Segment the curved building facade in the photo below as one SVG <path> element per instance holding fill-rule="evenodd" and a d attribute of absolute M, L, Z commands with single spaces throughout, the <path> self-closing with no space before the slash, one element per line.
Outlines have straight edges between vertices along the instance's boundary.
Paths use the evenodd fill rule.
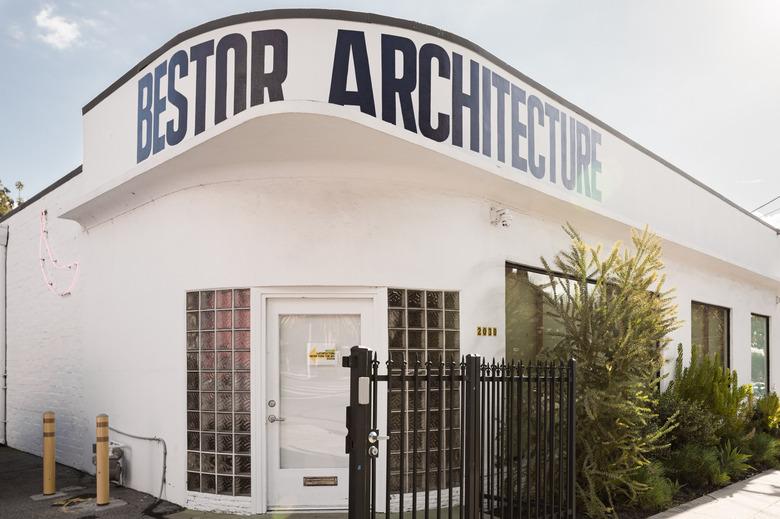
<path fill-rule="evenodd" d="M 3 219 L 7 234 L 5 275 L 6 443 L 21 450 L 40 452 L 40 414 L 49 408 L 58 414 L 58 461 L 90 472 L 94 415 L 106 412 L 115 428 L 168 441 L 166 498 L 187 507 L 253 513 L 284 509 L 337 509 L 346 507 L 345 405 L 348 373 L 339 357 L 354 343 L 372 347 L 382 362 L 392 356 L 438 361 L 466 354 L 533 359 L 550 327 L 530 285 L 540 283 L 541 257 L 549 258 L 569 244 L 561 225 L 570 222 L 590 242 L 628 241 L 632 229 L 648 226 L 663 239 L 669 286 L 675 287 L 682 325 L 672 343 L 702 343 L 760 391 L 772 388 L 780 372 L 770 361 L 780 282 L 778 231 L 620 133 L 465 39 L 422 24 L 362 13 L 315 10 L 284 10 L 243 14 L 211 22 L 177 35 L 83 107 L 84 165 Z M 156 495 L 163 461 L 157 445 L 112 433 L 127 449 L 126 485 Z"/>

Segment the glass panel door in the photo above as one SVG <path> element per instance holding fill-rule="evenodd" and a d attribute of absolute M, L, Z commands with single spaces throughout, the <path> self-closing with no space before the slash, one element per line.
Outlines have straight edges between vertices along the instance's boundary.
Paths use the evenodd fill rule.
<path fill-rule="evenodd" d="M 369 299 L 270 298 L 267 305 L 266 343 L 267 347 L 266 380 L 266 401 L 262 402 L 267 438 L 268 473 L 267 482 L 269 510 L 325 509 L 347 509 L 348 458 L 345 452 L 345 410 L 349 400 L 349 370 L 342 367 L 341 359 L 355 345 L 368 344 L 367 332 L 371 327 L 373 301 Z"/>
<path fill-rule="evenodd" d="M 344 451 L 344 416 L 337 411 L 348 405 L 349 370 L 341 368 L 339 361 L 352 345 L 360 344 L 360 315 L 316 315 L 286 314 L 279 316 L 280 380 L 280 409 L 284 409 L 284 421 L 280 423 L 280 465 L 282 469 L 298 469 L 335 467 L 348 468 L 348 459 Z"/>

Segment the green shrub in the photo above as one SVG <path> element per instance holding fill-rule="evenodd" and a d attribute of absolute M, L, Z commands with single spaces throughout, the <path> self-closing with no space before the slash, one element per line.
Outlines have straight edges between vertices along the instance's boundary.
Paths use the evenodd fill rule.
<path fill-rule="evenodd" d="M 705 355 L 697 345 L 691 345 L 691 359 L 688 367 L 683 368 L 682 344 L 678 348 L 678 356 L 675 369 L 675 377 L 669 388 L 677 399 L 692 402 L 700 402 L 705 408 L 723 420 L 718 433 L 720 437 L 737 442 L 750 432 L 750 427 L 753 416 L 752 386 L 748 385 L 739 385 L 736 371 L 730 371 L 723 366 L 718 354 L 714 355 Z"/>
<path fill-rule="evenodd" d="M 637 472 L 636 481 L 645 485 L 647 488 L 638 493 L 636 501 L 636 505 L 642 510 L 650 512 L 654 512 L 666 509 L 670 506 L 675 495 L 679 491 L 680 487 L 678 484 L 665 476 L 663 467 L 659 462 L 654 462 L 644 466 Z"/>
<path fill-rule="evenodd" d="M 780 429 L 780 399 L 776 393 L 772 392 L 763 396 L 756 401 L 755 408 L 754 421 L 758 429 L 764 432 L 777 434 Z"/>
<path fill-rule="evenodd" d="M 752 468 L 747 462 L 751 458 L 750 454 L 741 453 L 739 447 L 732 447 L 731 441 L 727 440 L 723 446 L 718 449 L 718 454 L 721 472 L 726 473 L 731 481 L 739 478 Z"/>
<path fill-rule="evenodd" d="M 679 399 L 674 391 L 667 390 L 660 396 L 658 414 L 660 423 L 663 424 L 676 417 L 677 427 L 670 434 L 672 448 L 679 448 L 687 444 L 696 444 L 704 446 L 716 446 L 719 442 L 718 434 L 723 424 L 723 419 L 707 409 L 702 402 Z"/>
<path fill-rule="evenodd" d="M 660 239 L 648 232 L 632 234 L 632 247 L 626 249 L 617 243 L 608 253 L 586 244 L 570 225 L 564 229 L 571 239 L 570 248 L 556 255 L 551 265 L 542 257 L 543 263 L 549 275 L 549 284 L 540 290 L 552 317 L 557 318 L 561 331 L 541 354 L 550 359 L 574 358 L 577 362 L 576 436 L 577 490 L 585 513 L 592 518 L 615 517 L 615 503 L 634 502 L 646 486 L 636 479 L 641 468 L 649 462 L 649 456 L 668 446 L 667 435 L 674 426 L 672 420 L 659 425 L 657 419 L 658 375 L 663 365 L 663 349 L 668 342 L 670 333 L 679 326 L 672 292 L 665 287 Z M 555 272 L 565 274 L 562 279 Z"/>
<path fill-rule="evenodd" d="M 747 449 L 752 456 L 751 461 L 758 467 L 775 467 L 778 463 L 778 456 L 780 456 L 780 440 L 778 440 L 766 432 L 757 432 L 750 439 L 747 445 Z"/>
<path fill-rule="evenodd" d="M 718 448 L 706 447 L 693 444 L 688 444 L 673 452 L 669 460 L 669 466 L 673 474 L 681 484 L 700 490 L 712 485 L 721 486 L 729 482 L 729 476 L 721 468 Z"/>

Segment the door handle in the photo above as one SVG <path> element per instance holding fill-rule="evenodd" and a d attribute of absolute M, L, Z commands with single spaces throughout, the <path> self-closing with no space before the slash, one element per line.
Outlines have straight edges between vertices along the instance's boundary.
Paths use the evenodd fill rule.
<path fill-rule="evenodd" d="M 268 418 L 268 422 L 271 423 L 284 421 L 287 419 L 280 417 L 278 417 L 274 415 L 269 415 Z"/>
<path fill-rule="evenodd" d="M 389 436 L 380 435 L 378 430 L 373 430 L 369 432 L 368 436 L 368 440 L 370 444 L 374 444 L 381 440 L 381 441 L 385 441 L 389 440 Z"/>

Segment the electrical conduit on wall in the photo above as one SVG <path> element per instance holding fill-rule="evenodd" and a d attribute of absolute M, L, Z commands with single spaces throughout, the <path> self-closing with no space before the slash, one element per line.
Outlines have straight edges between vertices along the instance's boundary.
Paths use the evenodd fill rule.
<path fill-rule="evenodd" d="M 0 439 L 0 445 L 7 445 L 7 328 L 6 324 L 7 304 L 7 297 L 6 293 L 7 281 L 7 247 L 9 234 L 9 230 L 7 226 L 0 226 L 0 277 L 0 304 L 2 307 L 0 310 L 0 369 L 2 369 L 2 378 L 0 381 L 0 419 L 0 432 L 2 436 Z"/>

